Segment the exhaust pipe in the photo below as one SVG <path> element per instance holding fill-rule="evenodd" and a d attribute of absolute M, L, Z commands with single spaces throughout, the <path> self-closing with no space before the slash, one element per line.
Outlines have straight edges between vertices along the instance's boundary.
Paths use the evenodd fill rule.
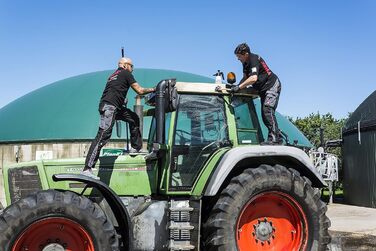
<path fill-rule="evenodd" d="M 166 96 L 165 98 L 167 83 L 168 85 L 168 80 L 163 80 L 158 83 L 156 90 L 156 99 L 155 108 L 156 128 L 156 143 L 160 145 L 165 144 L 165 112 Z"/>
<path fill-rule="evenodd" d="M 143 106 L 141 101 L 143 97 L 144 96 L 138 95 L 136 95 L 135 99 L 135 104 L 133 108 L 135 113 L 138 115 L 140 123 L 139 127 L 141 135 L 141 139 L 143 139 L 143 110 L 144 106 Z"/>

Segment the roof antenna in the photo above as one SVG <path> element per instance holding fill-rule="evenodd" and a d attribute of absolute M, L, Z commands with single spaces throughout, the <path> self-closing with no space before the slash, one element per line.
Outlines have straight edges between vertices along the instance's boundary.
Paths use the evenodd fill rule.
<path fill-rule="evenodd" d="M 129 152 L 129 139 L 128 128 L 128 124 L 129 123 L 125 122 L 126 126 L 126 149 L 125 147 L 126 152 L 130 153 Z M 121 47 L 121 53 L 123 59 L 124 57 L 124 46 Z"/>

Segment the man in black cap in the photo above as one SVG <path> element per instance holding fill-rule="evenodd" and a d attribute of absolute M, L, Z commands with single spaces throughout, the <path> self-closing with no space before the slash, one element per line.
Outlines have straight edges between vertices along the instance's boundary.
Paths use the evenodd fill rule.
<path fill-rule="evenodd" d="M 125 107 L 124 103 L 129 87 L 131 87 L 137 94 L 141 95 L 156 91 L 155 88 L 143 88 L 137 83 L 132 74 L 133 70 L 132 60 L 129 58 L 121 58 L 118 63 L 118 69 L 109 76 L 99 104 L 100 122 L 98 132 L 90 147 L 86 157 L 85 166 L 81 174 L 97 179 L 99 178 L 94 175 L 92 170 L 97 162 L 101 148 L 107 143 L 111 136 L 115 120 L 122 120 L 128 122 L 130 128 L 131 140 L 131 145 L 130 154 L 136 154 L 142 149 L 142 140 L 139 126 L 140 123 L 138 115 L 131 110 Z"/>
<path fill-rule="evenodd" d="M 273 145 L 280 144 L 279 130 L 275 114 L 281 90 L 281 84 L 278 78 L 270 69 L 262 58 L 255 54 L 251 53 L 250 48 L 245 42 L 237 46 L 234 52 L 239 61 L 243 64 L 243 77 L 239 84 L 239 85 L 231 87 L 231 92 L 236 92 L 249 86 L 252 86 L 259 93 L 261 100 L 261 104 L 262 118 L 264 123 L 268 129 L 268 137 L 266 141 L 261 144 L 266 145 Z"/>

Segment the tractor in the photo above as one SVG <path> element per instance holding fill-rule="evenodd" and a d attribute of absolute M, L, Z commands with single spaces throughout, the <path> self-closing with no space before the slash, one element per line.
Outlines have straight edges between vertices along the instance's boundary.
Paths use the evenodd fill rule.
<path fill-rule="evenodd" d="M 157 84 L 155 93 L 144 98 L 147 105 L 142 111 L 143 117 L 151 119 L 148 140 L 144 145 L 148 150 L 134 156 L 124 153 L 117 156 L 101 156 L 94 171 L 101 180 L 96 180 L 79 174 L 84 165 L 84 158 L 44 160 L 12 164 L 3 168 L 4 185 L 8 205 L 0 215 L 0 248 L 5 251 L 92 251 L 129 250 L 214 250 L 233 251 L 268 250 L 327 250 L 331 239 L 328 230 L 330 222 L 326 214 L 327 206 L 320 199 L 320 188 L 327 185 L 314 167 L 306 153 L 297 147 L 282 145 L 260 146 L 263 138 L 254 103 L 257 95 L 247 90 L 232 94 L 226 88 L 227 84 L 220 84 L 179 82 L 174 79 L 165 79 Z"/>

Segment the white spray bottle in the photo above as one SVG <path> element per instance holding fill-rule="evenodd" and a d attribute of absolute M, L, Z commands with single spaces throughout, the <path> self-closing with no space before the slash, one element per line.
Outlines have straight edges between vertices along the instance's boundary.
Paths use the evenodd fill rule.
<path fill-rule="evenodd" d="M 215 76 L 215 84 L 222 84 L 222 80 L 224 80 L 224 78 L 223 71 L 222 73 L 219 69 L 217 72 L 218 73 L 216 73 L 212 76 Z"/>

